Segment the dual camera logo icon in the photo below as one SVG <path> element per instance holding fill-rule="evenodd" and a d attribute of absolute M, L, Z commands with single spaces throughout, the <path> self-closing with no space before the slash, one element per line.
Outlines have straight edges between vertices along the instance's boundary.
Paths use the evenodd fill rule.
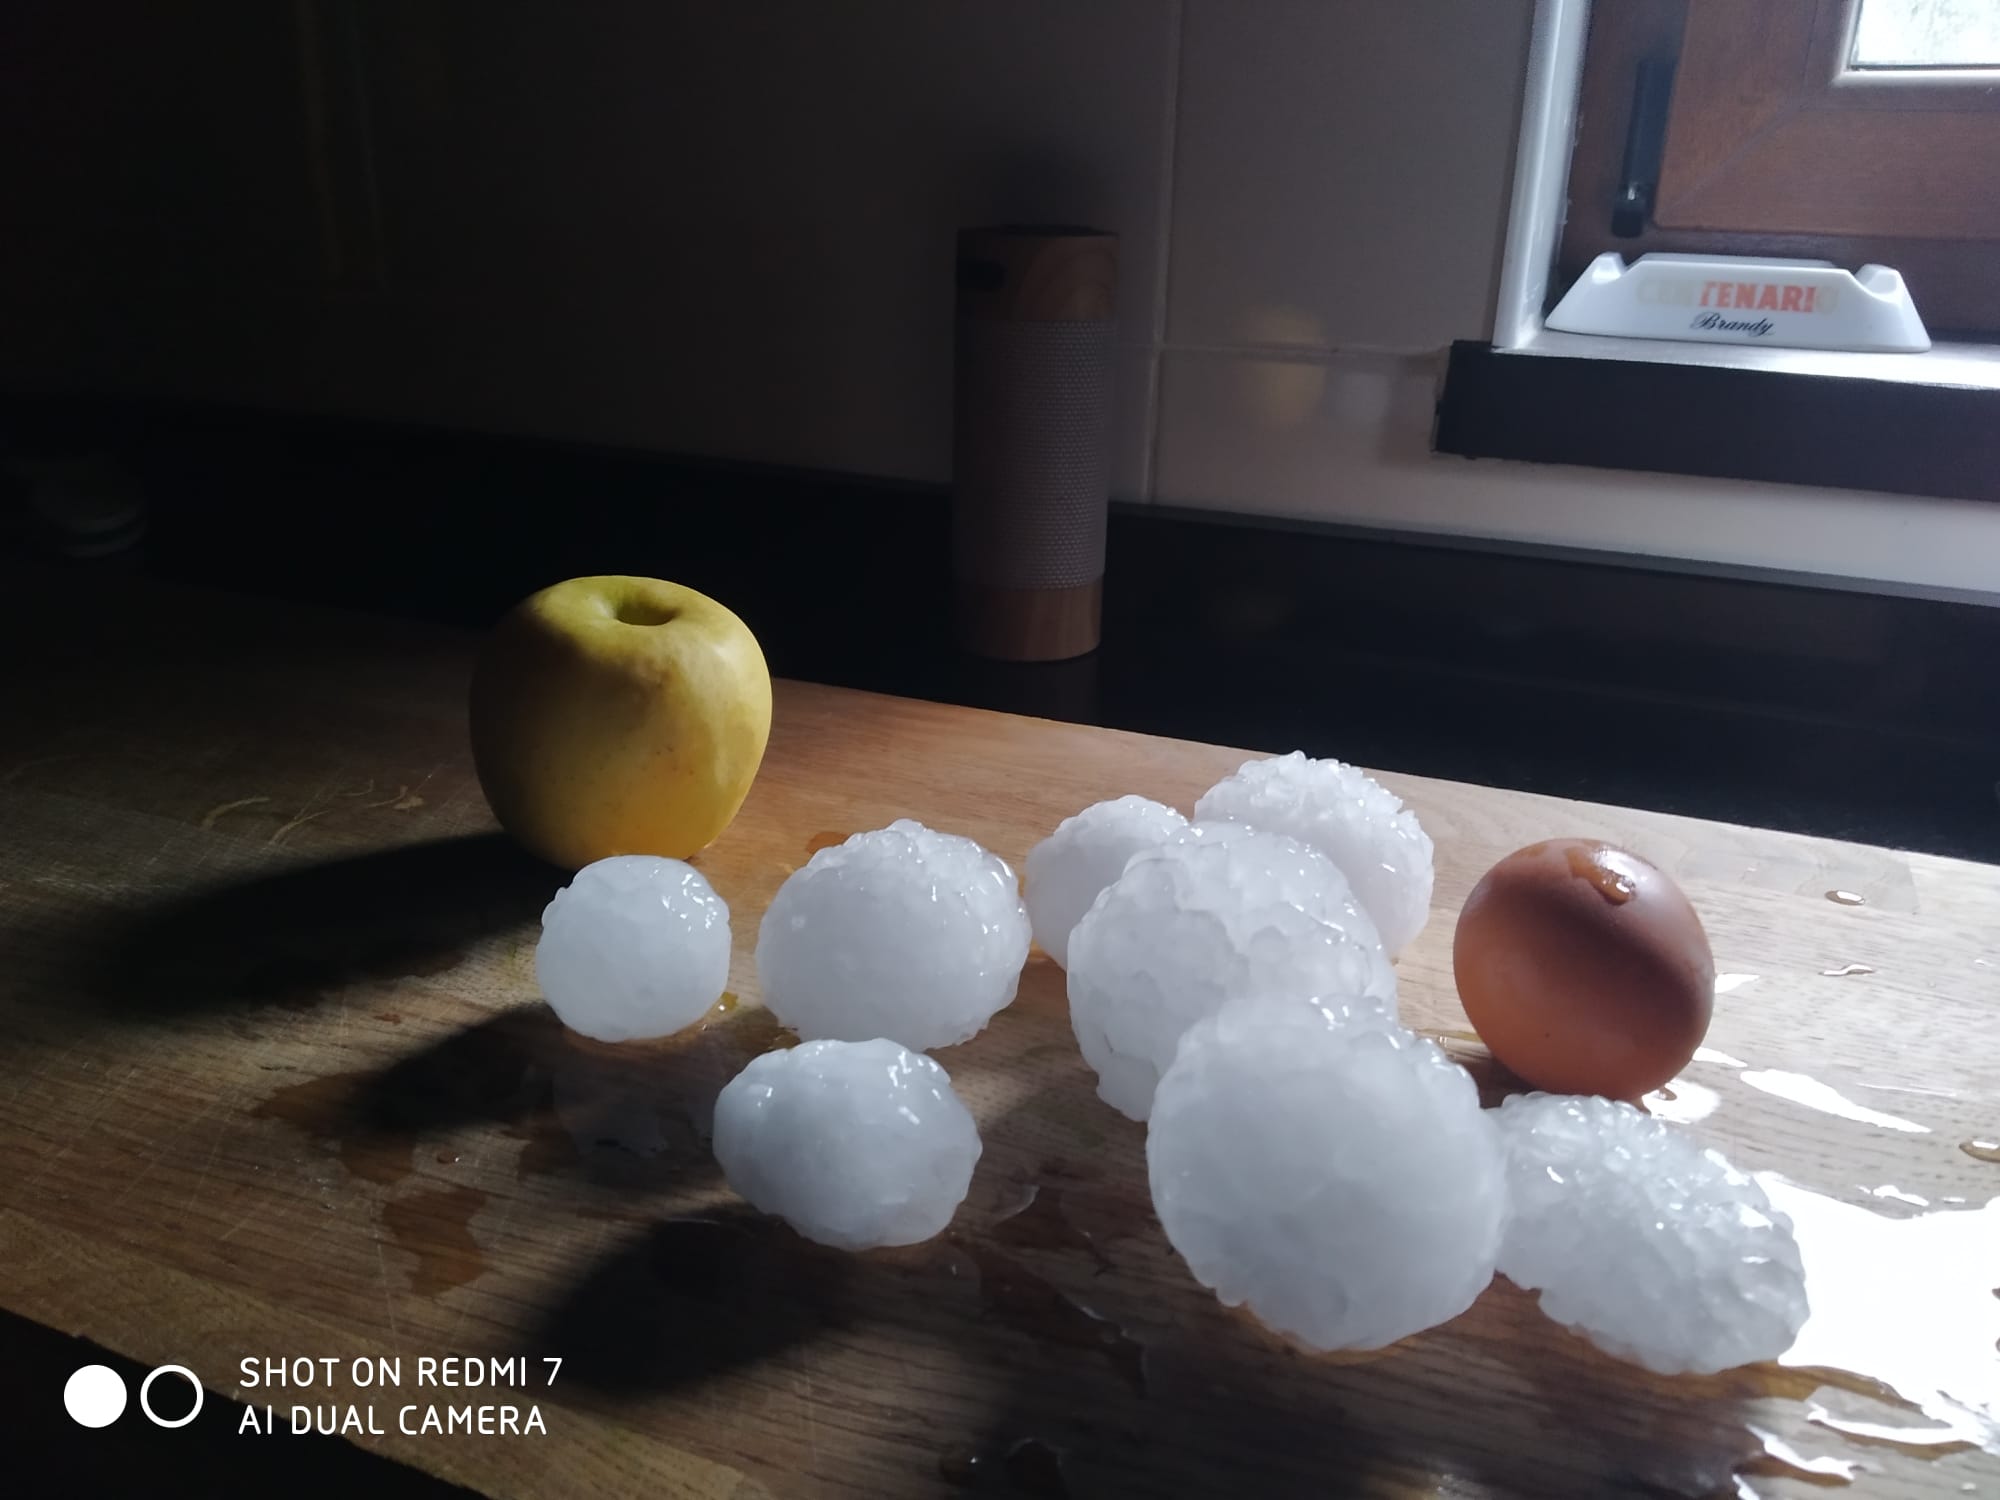
<path fill-rule="evenodd" d="M 183 1366 L 168 1363 L 147 1373 L 139 1388 L 139 1405 L 145 1416 L 157 1426 L 170 1429 L 186 1426 L 201 1412 L 205 1390 L 191 1370 Z M 104 1428 L 122 1416 L 129 1398 L 125 1382 L 118 1372 L 103 1364 L 91 1364 L 79 1368 L 69 1377 L 64 1389 L 64 1406 L 75 1423 L 88 1428 Z M 162 1375 L 180 1375 L 194 1389 L 193 1407 L 178 1418 L 165 1418 L 155 1413 L 149 1401 L 154 1384 Z"/>

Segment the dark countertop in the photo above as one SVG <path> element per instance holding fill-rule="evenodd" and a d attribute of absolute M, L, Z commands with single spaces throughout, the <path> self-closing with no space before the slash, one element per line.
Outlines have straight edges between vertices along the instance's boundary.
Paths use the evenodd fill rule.
<path fill-rule="evenodd" d="M 979 661 L 949 641 L 948 504 L 938 489 L 367 424 L 127 403 L 15 400 L 0 415 L 14 456 L 111 451 L 144 487 L 150 530 L 136 552 L 91 563 L 236 590 L 480 627 L 543 583 L 588 572 L 655 573 L 711 592 L 747 618 L 780 675 L 1272 750 L 1294 747 L 1376 766 L 1988 860 L 2000 860 L 2000 709 L 1986 664 L 2000 659 L 2000 609 L 1633 565 L 1507 554 L 1138 506 L 1113 510 L 1102 649 L 1074 662 L 1028 666 Z"/>

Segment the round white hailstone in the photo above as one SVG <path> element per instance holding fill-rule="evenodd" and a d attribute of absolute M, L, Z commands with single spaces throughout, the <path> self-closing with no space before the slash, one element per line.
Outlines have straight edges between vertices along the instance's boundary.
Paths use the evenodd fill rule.
<path fill-rule="evenodd" d="M 1100 802 L 1065 820 L 1030 852 L 1025 860 L 1026 900 L 1034 937 L 1059 967 L 1066 968 L 1070 933 L 1101 891 L 1116 880 L 1133 854 L 1170 842 L 1189 827 L 1180 811 L 1143 797 L 1132 795 Z"/>
<path fill-rule="evenodd" d="M 608 1043 L 664 1036 L 696 1023 L 720 998 L 728 979 L 732 935 L 728 907 L 700 872 L 681 860 L 645 855 L 625 855 L 599 860 L 582 868 L 545 909 L 535 956 L 536 977 L 550 1006 L 569 1029 Z"/>
<path fill-rule="evenodd" d="M 1434 878 L 1432 841 L 1403 801 L 1359 769 L 1333 759 L 1315 760 L 1295 752 L 1286 756 L 1248 762 L 1204 794 L 1195 807 L 1197 820 L 1226 819 L 1289 835 L 1327 854 L 1346 874 L 1362 904 L 1372 916 L 1389 955 L 1395 957 L 1427 922 Z"/>
<path fill-rule="evenodd" d="M 1542 1311 L 1612 1354 L 1662 1374 L 1709 1373 L 1778 1357 L 1790 1348 L 1809 1311 L 1802 1262 L 1789 1218 L 1771 1205 L 1762 1187 L 1695 1139 L 1627 1103 L 1597 1097 L 1533 1094 L 1509 1097 L 1495 1113 L 1508 1163 L 1514 1215 L 1502 1248 L 1499 1269 L 1520 1286 L 1539 1292 Z"/>
<path fill-rule="evenodd" d="M 965 1197 L 982 1146 L 975 1123 L 939 1064 L 883 1038 L 863 1042 L 817 1041 L 757 1056 L 722 1091 L 715 1105 L 713 1148 L 730 1186 L 758 1210 L 782 1218 L 806 1238 L 846 1250 L 917 1243 L 942 1232 Z"/>
<path fill-rule="evenodd" d="M 1030 925 L 1014 874 L 1005 862 L 970 839 L 934 831 L 913 820 L 899 820 L 884 829 L 861 833 L 818 853 L 780 887 L 761 923 L 755 961 L 767 1009 L 803 1038 L 860 1041 L 885 1037 L 918 1051 L 958 1043 L 976 1034 L 1016 993 L 1030 942 Z"/>
<path fill-rule="evenodd" d="M 1229 1306 L 1246 1305 L 1260 1320 L 1315 1351 L 1378 1348 L 1458 1315 L 1492 1279 L 1506 1214 L 1505 1177 L 1497 1134 L 1469 1075 L 1429 1041 L 1374 1022 L 1372 1005 L 1249 996 L 1191 1027 L 1158 1089 L 1146 1141 L 1151 1194 L 1164 1231 L 1195 1276 Z"/>
<path fill-rule="evenodd" d="M 1387 1023 L 1395 1018 L 1395 977 L 1371 923 L 1331 860 L 1282 835 L 1247 829 L 1218 839 L 1196 838 L 1133 855 L 1120 877 L 1100 895 L 1070 936 L 1068 985 L 1072 1024 L 1083 1055 L 1098 1074 L 1100 1097 L 1133 1119 L 1146 1119 L 1154 1089 L 1188 1027 L 1239 994 L 1353 995 Z"/>

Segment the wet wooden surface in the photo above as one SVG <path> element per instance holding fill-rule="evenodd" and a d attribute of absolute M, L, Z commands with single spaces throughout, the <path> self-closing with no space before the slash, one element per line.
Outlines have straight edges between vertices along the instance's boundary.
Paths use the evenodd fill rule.
<path fill-rule="evenodd" d="M 1659 1380 L 1594 1354 L 1502 1282 L 1462 1319 L 1374 1356 L 1311 1360 L 1201 1292 L 1166 1246 L 1146 1202 L 1142 1129 L 1100 1105 L 1069 1033 L 1060 973 L 1036 959 L 1017 1003 L 977 1040 L 938 1054 L 981 1121 L 986 1152 L 952 1234 L 925 1247 L 851 1257 L 819 1250 L 744 1210 L 720 1181 L 702 1139 L 713 1094 L 743 1061 L 781 1038 L 758 1008 L 751 955 L 757 918 L 781 879 L 825 839 L 908 815 L 979 838 L 1014 862 L 1064 814 L 1131 790 L 1186 806 L 1242 752 L 783 683 L 767 765 L 739 821 L 700 861 L 735 912 L 734 1007 L 674 1042 L 609 1050 L 566 1037 L 537 999 L 531 960 L 538 912 L 560 880 L 495 834 L 470 770 L 460 704 L 475 641 L 447 631 L 136 585 L 92 590 L 65 575 L 28 578 L 6 593 L 0 741 L 0 1302 L 145 1362 L 189 1364 L 219 1398 L 372 1408 L 387 1433 L 356 1441 L 494 1495 L 1367 1494 L 1811 1493 L 1800 1473 L 1868 1495 L 1948 1495 L 1998 1486 L 1996 1309 L 2000 1096 L 1993 1041 L 2000 993 L 2000 873 L 1941 859 L 1393 775 L 1439 843 L 1434 918 L 1400 964 L 1406 1016 L 1502 1088 L 1466 1031 L 1448 976 L 1452 911 L 1492 859 L 1547 834 L 1610 836 L 1675 873 L 1705 917 L 1723 976 L 1709 1051 L 1657 1104 L 1750 1169 L 1781 1173 L 1801 1218 L 1817 1309 L 1796 1361 L 1705 1380 Z M 536 1405 L 545 1435 L 400 1434 L 401 1406 Z M 501 1392 L 416 1387 L 418 1358 L 526 1356 L 530 1383 Z M 338 1355 L 342 1378 L 306 1391 L 238 1389 L 241 1359 Z M 348 1360 L 401 1356 L 401 1390 L 354 1388 Z"/>

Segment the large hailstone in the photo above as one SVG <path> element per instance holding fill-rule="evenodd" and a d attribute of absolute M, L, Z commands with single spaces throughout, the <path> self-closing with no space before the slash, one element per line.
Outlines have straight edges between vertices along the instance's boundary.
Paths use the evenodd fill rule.
<path fill-rule="evenodd" d="M 1498 1268 L 1519 1286 L 1539 1292 L 1542 1310 L 1608 1352 L 1662 1374 L 1707 1373 L 1779 1357 L 1791 1346 L 1809 1311 L 1801 1257 L 1789 1218 L 1771 1205 L 1762 1187 L 1710 1148 L 1628 1103 L 1596 1097 L 1536 1093 L 1507 1098 L 1495 1113 L 1508 1163 L 1514 1210 Z"/>
<path fill-rule="evenodd" d="M 1035 939 L 1059 967 L 1067 969 L 1070 933 L 1101 891 L 1116 880 L 1133 854 L 1163 845 L 1188 829 L 1188 822 L 1178 810 L 1143 797 L 1131 795 L 1100 802 L 1065 820 L 1030 852 L 1025 860 L 1026 902 Z"/>
<path fill-rule="evenodd" d="M 666 1035 L 693 1024 L 715 1005 L 727 984 L 731 946 L 729 909 L 700 872 L 681 860 L 644 855 L 606 857 L 582 868 L 545 909 L 535 956 L 536 975 L 544 995 L 566 1027 L 607 1043 Z"/>
<path fill-rule="evenodd" d="M 1013 873 L 1005 862 L 970 839 L 934 831 L 915 821 L 901 819 L 884 829 L 855 834 L 842 844 L 821 850 L 781 885 L 761 923 L 755 961 L 767 1009 L 803 1038 L 860 1041 L 886 1037 L 918 1051 L 953 1044 L 972 1037 L 1015 996 L 1030 941 L 1030 923 Z"/>
<path fill-rule="evenodd" d="M 1077 925 L 1070 938 L 1068 986 L 1072 1024 L 1084 1057 L 1098 1074 L 1100 1097 L 1133 1119 L 1146 1119 L 1155 1087 L 1187 1028 L 1237 995 L 1266 993 L 1352 997 L 1387 1023 L 1395 1018 L 1395 977 L 1372 924 L 1329 859 L 1282 835 L 1246 829 L 1204 839 L 1199 824 L 1187 841 L 1136 854 Z"/>
<path fill-rule="evenodd" d="M 982 1147 L 975 1123 L 940 1065 L 887 1039 L 860 1042 L 818 1041 L 760 1055 L 724 1088 L 715 1105 L 713 1148 L 730 1186 L 758 1210 L 783 1218 L 804 1237 L 845 1250 L 913 1244 L 945 1229 L 965 1196 Z"/>
<path fill-rule="evenodd" d="M 1189 1030 L 1157 1091 L 1146 1138 L 1152 1198 L 1166 1234 L 1195 1276 L 1229 1306 L 1246 1305 L 1260 1320 L 1314 1350 L 1378 1348 L 1458 1315 L 1491 1281 L 1506 1216 L 1505 1176 L 1498 1136 L 1469 1075 L 1429 1041 L 1374 1020 L 1372 1005 L 1262 996 L 1237 999 Z"/>
<path fill-rule="evenodd" d="M 1295 752 L 1286 756 L 1248 762 L 1201 797 L 1194 813 L 1198 820 L 1230 820 L 1289 835 L 1325 853 L 1345 873 L 1376 926 L 1387 952 L 1394 958 L 1427 922 L 1434 879 L 1432 840 L 1398 797 L 1356 767 L 1332 759 L 1316 760 Z"/>

